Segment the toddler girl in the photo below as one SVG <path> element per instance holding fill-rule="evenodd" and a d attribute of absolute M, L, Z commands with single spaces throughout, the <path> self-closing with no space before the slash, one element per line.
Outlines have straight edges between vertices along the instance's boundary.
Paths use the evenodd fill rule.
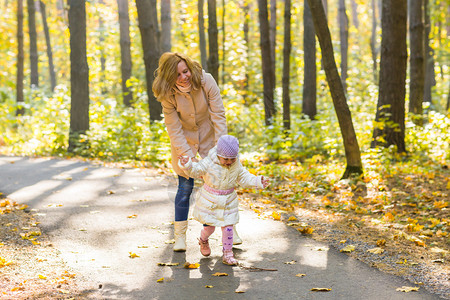
<path fill-rule="evenodd" d="M 227 265 L 237 265 L 238 263 L 234 256 L 232 251 L 233 239 L 233 225 L 239 222 L 238 205 L 238 198 L 234 188 L 238 185 L 248 188 L 266 188 L 269 184 L 269 179 L 266 179 L 262 176 L 256 176 L 251 174 L 243 167 L 238 158 L 239 148 L 239 142 L 235 137 L 228 135 L 224 135 L 219 138 L 217 145 L 210 150 L 207 157 L 198 162 L 193 162 L 190 157 L 183 156 L 179 158 L 179 166 L 192 178 L 203 178 L 204 184 L 197 194 L 193 213 L 193 217 L 204 225 L 199 239 L 200 251 L 202 255 L 209 256 L 211 252 L 209 245 L 208 238 L 219 225 L 222 229 L 223 259 L 223 263 Z"/>

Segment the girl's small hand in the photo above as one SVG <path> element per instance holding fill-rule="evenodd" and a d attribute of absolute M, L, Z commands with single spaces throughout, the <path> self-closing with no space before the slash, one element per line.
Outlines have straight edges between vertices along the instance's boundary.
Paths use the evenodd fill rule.
<path fill-rule="evenodd" d="M 264 188 L 268 187 L 270 184 L 270 179 L 268 178 L 264 178 L 266 177 L 262 176 L 262 184 Z"/>
<path fill-rule="evenodd" d="M 182 166 L 183 166 L 188 163 L 189 159 L 189 157 L 187 156 L 179 156 L 179 159 Z"/>

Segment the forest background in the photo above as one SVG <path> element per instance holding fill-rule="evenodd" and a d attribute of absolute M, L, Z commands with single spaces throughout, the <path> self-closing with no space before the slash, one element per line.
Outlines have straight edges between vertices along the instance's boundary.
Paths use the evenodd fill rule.
<path fill-rule="evenodd" d="M 208 1 L 119 1 L 108 0 L 76 1 L 85 4 L 86 22 L 86 60 L 88 68 L 88 127 L 83 130 L 74 147 L 69 147 L 69 134 L 72 130 L 71 108 L 76 100 L 71 92 L 71 69 L 71 52 L 69 18 L 72 1 L 26 1 L 24 8 L 22 44 L 25 50 L 20 58 L 18 26 L 19 10 L 21 1 L 2 0 L 0 4 L 1 11 L 0 20 L 0 153 L 10 155 L 74 157 L 111 162 L 124 162 L 136 167 L 169 168 L 170 144 L 163 120 L 149 116 L 149 66 L 155 62 L 144 61 L 143 18 L 139 24 L 139 7 L 154 7 L 162 26 L 170 15 L 170 35 L 159 33 L 160 48 L 189 55 L 215 74 L 224 101 L 229 132 L 240 139 L 244 162 L 252 171 L 265 173 L 274 178 L 272 188 L 263 194 L 264 199 L 255 199 L 251 191 L 246 189 L 244 199 L 252 199 L 248 204 L 255 212 L 277 220 L 293 221 L 292 214 L 300 214 L 339 224 L 353 231 L 363 228 L 376 229 L 379 235 L 367 237 L 368 241 L 381 247 L 387 247 L 381 240 L 394 237 L 390 246 L 399 245 L 411 252 L 428 250 L 430 261 L 447 256 L 450 243 L 449 226 L 450 155 L 449 64 L 450 42 L 450 4 L 446 1 L 422 1 L 423 27 L 428 36 L 425 43 L 432 71 L 425 79 L 432 83 L 423 92 L 420 114 L 409 111 L 412 73 L 405 72 L 403 108 L 404 128 L 378 116 L 380 105 L 379 71 L 382 36 L 382 5 L 391 5 L 392 1 L 324 0 L 328 27 L 330 31 L 334 55 L 358 144 L 363 175 L 341 181 L 346 167 L 346 153 L 342 131 L 318 42 L 313 64 L 316 69 L 313 91 L 315 110 L 305 107 L 305 88 L 307 63 L 304 38 L 306 34 L 304 1 L 240 1 L 236 0 Z M 118 4 L 128 3 L 131 73 L 123 88 L 123 77 Z M 376 130 L 391 126 L 404 131 L 404 149 L 399 149 L 397 143 L 385 143 L 383 135 L 378 136 L 381 145 L 373 143 Z M 267 60 L 261 32 L 261 7 L 270 8 L 268 18 L 273 61 Z M 267 84 L 263 69 L 273 63 L 273 110 L 267 104 Z M 320 232 L 320 224 L 294 223 L 301 233 L 310 234 Z M 17 82 L 18 62 L 23 59 L 23 80 Z M 203 29 L 199 22 L 199 15 L 204 17 Z M 286 77 L 289 98 L 286 103 Z M 408 46 L 408 62 L 412 52 Z M 207 42 L 208 53 L 203 50 Z"/>

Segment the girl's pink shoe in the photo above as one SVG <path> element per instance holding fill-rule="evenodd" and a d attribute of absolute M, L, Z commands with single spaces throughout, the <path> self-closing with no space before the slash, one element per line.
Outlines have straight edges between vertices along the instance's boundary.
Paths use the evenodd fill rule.
<path fill-rule="evenodd" d="M 203 256 L 209 256 L 211 254 L 211 250 L 209 245 L 209 241 L 208 240 L 204 241 L 201 239 L 199 239 L 200 251 Z"/>
<path fill-rule="evenodd" d="M 232 266 L 238 265 L 238 261 L 234 258 L 234 255 L 232 250 L 223 250 L 223 260 L 222 260 L 224 264 Z"/>

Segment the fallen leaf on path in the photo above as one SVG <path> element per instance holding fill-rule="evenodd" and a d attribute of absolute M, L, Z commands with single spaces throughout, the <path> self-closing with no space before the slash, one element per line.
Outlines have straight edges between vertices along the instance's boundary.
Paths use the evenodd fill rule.
<path fill-rule="evenodd" d="M 41 279 L 47 279 L 47 277 L 43 275 L 39 274 L 38 277 Z"/>
<path fill-rule="evenodd" d="M 190 264 L 192 263 L 186 262 L 183 266 L 185 267 L 183 268 L 190 269 L 195 269 L 199 268 L 200 264 L 198 263 Z"/>
<path fill-rule="evenodd" d="M 293 216 L 290 216 L 287 221 L 297 221 L 297 218 Z"/>
<path fill-rule="evenodd" d="M 205 285 L 205 288 L 213 288 L 215 286 L 209 285 Z"/>
<path fill-rule="evenodd" d="M 156 265 L 161 266 L 177 266 L 180 264 L 178 263 L 159 263 Z"/>
<path fill-rule="evenodd" d="M 127 218 L 137 218 L 137 215 L 136 214 L 132 214 L 134 215 L 127 216 Z"/>
<path fill-rule="evenodd" d="M 442 259 L 436 259 L 431 261 L 434 263 L 444 263 L 444 260 Z"/>
<path fill-rule="evenodd" d="M 342 244 L 344 244 L 348 241 L 346 240 L 341 240 L 340 243 Z"/>
<path fill-rule="evenodd" d="M 235 291 L 235 293 L 245 293 L 245 291 Z"/>
<path fill-rule="evenodd" d="M 175 239 L 170 239 L 172 240 L 167 240 L 163 243 L 168 244 L 174 244 L 175 243 Z"/>
<path fill-rule="evenodd" d="M 311 291 L 320 292 L 328 292 L 332 290 L 331 288 L 312 288 Z"/>
<path fill-rule="evenodd" d="M 297 261 L 293 260 L 292 261 L 286 262 L 284 263 L 287 264 L 291 264 L 289 265 L 296 264 Z"/>
<path fill-rule="evenodd" d="M 317 247 L 312 250 L 319 251 L 327 251 L 330 249 L 326 247 Z"/>
<path fill-rule="evenodd" d="M 149 246 L 145 245 L 140 245 L 142 246 L 138 246 L 138 248 L 149 248 Z"/>
<path fill-rule="evenodd" d="M 219 277 L 222 276 L 228 276 L 228 274 L 226 273 L 217 272 L 211 275 L 214 276 Z"/>
<path fill-rule="evenodd" d="M 81 231 L 87 231 L 87 229 L 83 228 L 81 228 L 77 230 Z"/>
<path fill-rule="evenodd" d="M 112 194 L 115 194 L 116 192 L 112 190 L 110 190 L 106 193 L 110 195 Z"/>
<path fill-rule="evenodd" d="M 0 257 L 0 268 L 3 267 L 11 265 L 13 263 L 12 261 L 8 261 L 5 259 L 6 258 Z"/>
<path fill-rule="evenodd" d="M 129 252 L 129 257 L 132 258 L 141 257 L 135 253 L 131 252 Z"/>
<path fill-rule="evenodd" d="M 156 282 L 161 283 L 164 281 L 164 277 L 161 278 L 156 281 Z"/>
<path fill-rule="evenodd" d="M 382 254 L 385 250 L 379 247 L 374 247 L 376 248 L 373 248 L 366 251 L 374 254 Z"/>
<path fill-rule="evenodd" d="M 15 287 L 10 290 L 12 291 L 14 292 L 15 291 L 21 291 L 25 290 L 24 287 Z"/>
<path fill-rule="evenodd" d="M 340 252 L 349 253 L 355 250 L 355 246 L 353 245 L 347 245 L 347 246 L 340 250 Z"/>
<path fill-rule="evenodd" d="M 281 216 L 278 212 L 274 211 L 273 211 L 271 216 L 273 216 L 271 217 L 275 220 L 280 220 L 281 218 Z"/>
<path fill-rule="evenodd" d="M 67 290 L 61 289 L 57 291 L 61 292 L 60 293 L 64 294 L 68 294 L 71 293 Z"/>
<path fill-rule="evenodd" d="M 303 226 L 299 228 L 296 229 L 303 234 L 311 234 L 315 231 L 314 230 L 312 227 L 308 226 Z"/>
<path fill-rule="evenodd" d="M 386 244 L 386 240 L 384 239 L 381 239 L 377 240 L 377 246 L 380 247 L 385 245 Z"/>
<path fill-rule="evenodd" d="M 420 287 L 414 287 L 402 286 L 401 288 L 397 288 L 396 291 L 406 292 L 417 291 L 418 291 Z"/>
<path fill-rule="evenodd" d="M 306 276 L 306 274 L 302 274 L 301 273 L 294 275 L 297 277 L 302 277 Z"/>

